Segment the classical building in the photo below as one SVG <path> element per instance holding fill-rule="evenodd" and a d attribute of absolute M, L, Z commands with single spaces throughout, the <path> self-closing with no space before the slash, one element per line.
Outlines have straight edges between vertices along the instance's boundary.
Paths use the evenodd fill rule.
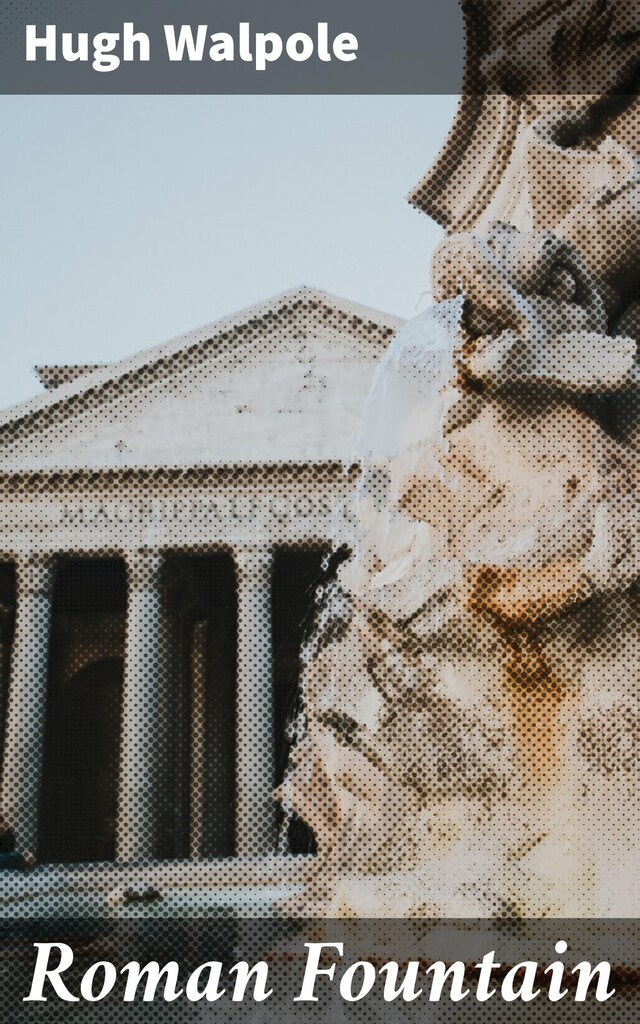
<path fill-rule="evenodd" d="M 74 887 L 115 899 L 131 885 L 173 886 L 198 879 L 207 885 L 295 885 L 296 858 L 276 855 L 277 812 L 270 795 L 286 758 L 285 719 L 296 686 L 303 619 L 325 555 L 350 517 L 350 501 L 358 471 L 353 452 L 359 416 L 374 368 L 400 320 L 303 287 L 123 361 L 101 366 L 38 368 L 46 391 L 0 415 L 1 534 L 0 609 L 2 614 L 0 700 L 2 728 L 2 813 L 16 830 L 18 847 L 35 851 L 41 867 L 28 874 L 5 873 L 0 881 L 4 898 Z"/>

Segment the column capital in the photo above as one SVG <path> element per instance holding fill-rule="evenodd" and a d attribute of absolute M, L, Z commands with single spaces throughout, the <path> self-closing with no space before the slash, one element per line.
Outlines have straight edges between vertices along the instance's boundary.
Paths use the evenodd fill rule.
<path fill-rule="evenodd" d="M 234 548 L 233 555 L 238 573 L 239 581 L 252 580 L 265 580 L 270 574 L 273 562 L 274 554 L 273 545 L 269 544 L 244 545 Z"/>
<path fill-rule="evenodd" d="M 162 553 L 155 549 L 139 549 L 123 553 L 127 571 L 127 579 L 130 589 L 146 589 L 155 588 L 159 581 L 159 576 L 162 559 Z"/>
<path fill-rule="evenodd" d="M 21 556 L 15 559 L 17 589 L 19 595 L 47 596 L 51 590 L 54 566 L 54 557 L 48 553 L 38 553 Z"/>

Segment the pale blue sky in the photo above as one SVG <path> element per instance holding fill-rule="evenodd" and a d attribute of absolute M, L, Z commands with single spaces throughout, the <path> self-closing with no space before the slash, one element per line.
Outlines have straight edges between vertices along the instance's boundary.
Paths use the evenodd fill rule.
<path fill-rule="evenodd" d="M 304 282 L 400 316 L 410 316 L 427 303 L 429 254 L 442 232 L 406 203 L 405 196 L 436 155 L 455 113 L 456 97 L 166 97 L 93 97 L 0 97 L 0 122 L 3 152 L 0 168 L 0 338 L 3 356 L 0 380 L 0 406 L 10 405 L 40 390 L 32 368 L 37 363 L 86 363 L 116 360 Z"/>

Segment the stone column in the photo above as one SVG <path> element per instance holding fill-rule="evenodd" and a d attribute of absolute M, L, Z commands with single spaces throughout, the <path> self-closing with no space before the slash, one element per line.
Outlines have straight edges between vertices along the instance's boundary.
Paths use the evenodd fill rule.
<path fill-rule="evenodd" d="M 117 858 L 121 861 L 152 859 L 155 853 L 157 797 L 157 782 L 159 774 L 159 724 L 161 697 L 160 674 L 161 620 L 161 599 L 159 573 L 160 556 L 154 552 L 127 553 L 128 594 L 119 781 L 117 834 Z"/>
<path fill-rule="evenodd" d="M 271 599 L 272 553 L 270 547 L 240 548 L 236 553 L 238 580 L 238 665 L 237 688 L 237 777 L 236 848 L 238 855 L 255 856 L 272 853 L 275 849 L 275 810 L 272 794 L 274 783 L 274 754 L 272 670 Z"/>
<path fill-rule="evenodd" d="M 51 615 L 51 597 L 52 563 L 48 555 L 35 555 L 18 559 L 16 566 L 17 596 L 15 630 L 11 663 L 0 801 L 0 809 L 8 822 L 16 830 L 17 849 L 37 850 L 39 801 L 42 770 Z"/>
<path fill-rule="evenodd" d="M 190 856 L 194 859 L 201 857 L 203 852 L 204 824 L 205 816 L 206 768 L 205 764 L 206 752 L 205 734 L 206 722 L 206 661 L 207 621 L 197 621 L 194 626 L 191 647 L 191 738 L 190 776 L 191 782 L 190 837 Z"/>

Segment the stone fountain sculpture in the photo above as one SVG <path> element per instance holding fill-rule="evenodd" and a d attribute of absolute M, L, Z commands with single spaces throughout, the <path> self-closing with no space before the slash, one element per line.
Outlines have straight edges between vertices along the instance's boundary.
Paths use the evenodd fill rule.
<path fill-rule="evenodd" d="M 640 398 L 637 351 L 640 334 L 640 106 L 634 98 L 583 86 L 571 95 L 557 85 L 521 99 L 503 91 L 465 98 L 445 152 L 411 200 L 443 223 L 448 236 L 435 253 L 432 270 L 433 306 L 399 332 L 379 369 L 364 417 L 356 533 L 345 538 L 352 555 L 319 591 L 316 626 L 305 651 L 302 695 L 291 729 L 296 742 L 280 798 L 285 809 L 313 825 L 318 848 L 304 897 L 305 914 L 443 917 L 640 916 Z M 501 68 L 515 8 L 505 3 L 488 5 L 493 20 L 489 48 L 469 61 L 492 75 Z M 599 34 L 600 55 L 610 76 L 613 28 Z"/>

